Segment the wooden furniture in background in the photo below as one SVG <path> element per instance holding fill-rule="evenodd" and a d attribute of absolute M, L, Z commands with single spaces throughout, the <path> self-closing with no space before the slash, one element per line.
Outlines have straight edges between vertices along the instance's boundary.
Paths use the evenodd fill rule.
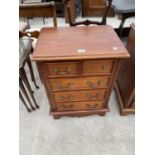
<path fill-rule="evenodd" d="M 133 24 L 132 23 L 126 47 L 131 56 L 130 59 L 122 60 L 122 65 L 119 72 L 116 83 L 115 88 L 118 97 L 120 108 L 120 113 L 121 115 L 125 115 L 131 113 L 135 113 L 135 25 Z"/>
<path fill-rule="evenodd" d="M 39 88 L 36 84 L 33 72 L 32 66 L 30 60 L 29 54 L 31 53 L 32 47 L 32 40 L 28 39 L 20 39 L 19 42 L 19 89 L 20 87 L 19 92 L 19 96 L 22 101 L 28 112 L 34 111 L 36 106 L 37 110 L 39 107 L 39 105 L 37 104 L 35 99 L 33 95 L 34 92 L 33 92 L 29 83 L 27 75 L 24 66 L 25 68 L 25 64 L 27 64 L 30 70 L 31 76 L 31 78 L 35 85 L 37 89 Z M 31 109 L 28 107 L 24 98 L 23 95 L 24 95 L 28 102 L 31 108 Z M 30 95 L 34 103 L 35 107 L 33 106 L 29 97 L 29 95 Z M 26 87 L 27 89 L 24 88 Z M 28 90 L 28 94 L 27 92 Z"/>
<path fill-rule="evenodd" d="M 40 87 L 38 86 L 37 86 L 33 71 L 32 65 L 31 62 L 29 55 L 32 54 L 33 50 L 32 44 L 33 40 L 30 38 L 31 36 L 36 38 L 37 37 L 39 36 L 39 32 L 37 31 L 29 32 L 31 33 L 24 31 L 27 30 L 29 27 L 27 23 L 20 23 L 19 26 L 19 42 L 20 58 L 19 65 L 22 69 L 22 66 L 26 65 L 25 64 L 26 62 L 30 71 L 31 79 L 37 89 Z M 28 38 L 23 38 L 26 36 Z"/>
<path fill-rule="evenodd" d="M 64 15 L 63 1 L 64 0 L 40 0 L 43 2 L 49 2 L 54 1 L 55 4 L 57 17 L 63 17 Z"/>
<path fill-rule="evenodd" d="M 123 31 L 123 27 L 125 22 L 127 18 L 134 17 L 135 15 L 135 0 L 118 0 L 120 1 L 116 0 L 113 0 L 112 4 L 112 8 L 114 8 L 115 13 L 120 16 L 122 17 L 122 18 L 119 28 L 119 35 L 121 38 Z"/>
<path fill-rule="evenodd" d="M 129 54 L 118 37 L 114 30 L 111 26 L 81 26 L 79 27 L 72 27 L 50 28 L 43 28 L 40 33 L 39 37 L 38 42 L 31 58 L 37 62 L 43 83 L 44 84 L 49 101 L 50 107 L 50 113 L 54 118 L 58 118 L 62 116 L 81 116 L 94 114 L 105 115 L 106 112 L 109 111 L 108 106 L 108 101 L 119 70 L 120 64 L 120 60 L 124 58 L 128 58 Z"/>
<path fill-rule="evenodd" d="M 82 0 L 82 16 L 85 17 L 89 17 L 102 16 L 102 15 L 106 8 L 106 3 L 108 3 L 108 0 Z M 114 16 L 114 12 L 112 8 L 111 7 L 107 15 L 108 16 Z"/>
<path fill-rule="evenodd" d="M 57 26 L 56 15 L 55 5 L 54 2 L 48 2 L 46 3 L 28 3 L 24 4 L 26 3 L 19 4 L 19 17 L 25 17 L 29 19 L 30 18 L 37 17 L 52 17 L 53 20 L 52 21 L 55 28 Z M 28 24 L 29 22 L 29 21 L 28 19 Z"/>
<path fill-rule="evenodd" d="M 68 1 L 64 0 L 63 0 L 64 8 L 64 13 L 65 21 L 68 23 L 70 23 L 70 21 L 75 22 L 75 19 L 77 15 L 76 14 L 76 0 L 68 0 L 70 1 L 66 0 Z M 67 6 L 67 5 L 68 3 L 70 7 L 70 12 L 71 16 L 70 18 L 68 13 Z"/>
<path fill-rule="evenodd" d="M 71 1 L 73 0 L 65 0 L 64 3 L 67 9 L 68 16 L 69 18 L 69 22 L 70 26 L 84 25 L 88 25 L 87 26 L 91 24 L 102 25 L 106 25 L 106 18 L 109 11 L 111 7 L 112 0 L 107 0 L 108 2 L 105 8 L 102 12 L 102 20 L 100 22 L 96 21 L 92 21 L 87 19 L 87 20 L 82 21 L 78 22 L 73 22 L 72 20 L 72 16 L 70 2 Z"/>
<path fill-rule="evenodd" d="M 57 17 L 63 17 L 64 15 L 63 1 L 64 0 L 54 0 L 56 8 L 56 11 Z"/>

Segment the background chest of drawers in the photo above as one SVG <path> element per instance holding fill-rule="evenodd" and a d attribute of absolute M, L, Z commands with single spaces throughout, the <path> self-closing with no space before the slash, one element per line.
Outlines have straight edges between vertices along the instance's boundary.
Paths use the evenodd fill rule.
<path fill-rule="evenodd" d="M 118 37 L 112 27 L 108 26 L 93 26 L 87 27 L 83 26 L 81 27 L 77 27 L 49 28 L 45 28 L 41 30 L 39 38 L 36 47 L 32 56 L 33 60 L 37 61 L 38 69 L 48 97 L 50 108 L 50 113 L 54 118 L 58 118 L 62 116 L 81 116 L 94 114 L 105 115 L 105 113 L 109 111 L 108 106 L 108 101 L 112 91 L 120 65 L 121 59 L 130 57 L 128 53 Z"/>

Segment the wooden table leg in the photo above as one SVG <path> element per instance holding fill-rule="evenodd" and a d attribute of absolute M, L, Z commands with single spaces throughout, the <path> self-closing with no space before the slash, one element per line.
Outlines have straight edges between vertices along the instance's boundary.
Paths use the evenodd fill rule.
<path fill-rule="evenodd" d="M 28 112 L 31 112 L 31 110 L 27 105 L 20 91 L 19 92 L 19 97 L 23 103 L 26 108 Z"/>
<path fill-rule="evenodd" d="M 34 73 L 32 67 L 31 60 L 30 62 L 30 57 L 27 58 L 27 63 L 29 68 L 32 81 L 33 81 L 36 88 L 39 89 L 39 87 L 36 83 L 35 76 L 34 78 Z"/>
<path fill-rule="evenodd" d="M 22 67 L 21 69 L 20 67 L 19 73 L 21 78 L 24 82 L 27 87 L 31 93 L 34 93 L 34 91 L 32 91 L 32 90 L 29 83 L 26 73 L 24 67 Z"/>
<path fill-rule="evenodd" d="M 23 70 L 22 69 L 23 73 L 22 71 L 21 74 L 24 73 L 24 76 L 21 77 L 24 79 L 22 79 L 27 87 L 28 90 L 34 103 L 36 108 L 39 109 L 39 105 L 37 105 L 36 101 L 33 95 L 33 93 L 29 84 L 28 80 L 26 76 L 25 70 L 22 68 Z"/>
<path fill-rule="evenodd" d="M 35 109 L 32 104 L 27 93 L 25 88 L 22 82 L 22 80 L 23 79 L 19 78 L 19 86 L 22 91 L 27 99 L 30 105 L 32 110 L 35 111 Z"/>

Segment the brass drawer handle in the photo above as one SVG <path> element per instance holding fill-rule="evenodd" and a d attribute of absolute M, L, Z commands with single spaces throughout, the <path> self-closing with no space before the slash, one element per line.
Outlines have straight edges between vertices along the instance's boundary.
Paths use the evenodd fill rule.
<path fill-rule="evenodd" d="M 60 106 L 60 109 L 63 110 L 69 109 L 75 106 L 72 104 L 70 105 L 64 105 Z"/>
<path fill-rule="evenodd" d="M 56 74 L 63 75 L 69 74 L 71 71 L 71 67 L 69 67 L 63 72 L 64 71 L 60 71 L 60 69 L 56 67 L 54 67 L 54 71 Z"/>
<path fill-rule="evenodd" d="M 103 85 L 103 80 L 99 80 L 95 85 L 93 82 L 89 81 L 87 83 L 90 88 L 95 88 L 104 86 Z"/>
<path fill-rule="evenodd" d="M 100 93 L 96 93 L 96 95 L 94 95 L 94 96 L 89 93 L 88 95 L 87 93 L 87 98 L 90 99 L 97 99 L 101 94 Z"/>
<path fill-rule="evenodd" d="M 63 86 L 59 83 L 57 83 L 56 86 L 58 89 L 71 89 L 71 87 L 73 84 L 74 83 L 69 83 L 65 86 Z"/>
<path fill-rule="evenodd" d="M 96 104 L 92 105 L 86 104 L 86 109 L 96 109 L 99 105 L 100 104 Z"/>
<path fill-rule="evenodd" d="M 58 99 L 62 101 L 67 100 L 68 101 L 69 99 L 69 101 L 73 99 L 75 97 L 70 95 L 66 97 L 63 96 L 59 96 Z"/>

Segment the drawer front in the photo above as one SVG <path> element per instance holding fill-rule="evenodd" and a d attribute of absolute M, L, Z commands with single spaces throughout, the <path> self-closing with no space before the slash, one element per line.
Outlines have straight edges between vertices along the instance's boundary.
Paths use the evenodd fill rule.
<path fill-rule="evenodd" d="M 66 102 L 81 101 L 86 101 L 90 100 L 88 101 L 95 100 L 101 100 L 103 101 L 105 94 L 105 90 L 93 90 L 89 91 L 79 91 L 65 92 L 61 92 L 53 93 L 53 95 L 56 103 L 57 102 Z"/>
<path fill-rule="evenodd" d="M 87 60 L 83 62 L 83 74 L 99 74 L 110 73 L 112 72 L 113 64 L 114 60 Z"/>
<path fill-rule="evenodd" d="M 64 103 L 58 103 L 57 106 L 57 110 L 60 111 L 71 111 L 75 110 L 73 111 L 78 110 L 90 110 L 101 109 L 103 104 L 103 101 L 91 101 L 89 102 L 78 102 Z"/>
<path fill-rule="evenodd" d="M 110 77 L 109 76 L 105 76 L 103 77 L 91 77 L 75 78 L 58 79 L 49 79 L 50 81 L 49 80 L 50 86 L 52 91 L 56 91 L 73 90 L 89 89 L 102 88 L 107 88 L 110 80 Z"/>
<path fill-rule="evenodd" d="M 77 75 L 78 71 L 78 63 L 76 62 L 62 62 L 58 63 L 45 63 L 45 67 L 47 71 L 47 75 L 50 76 L 66 76 L 73 75 Z"/>

